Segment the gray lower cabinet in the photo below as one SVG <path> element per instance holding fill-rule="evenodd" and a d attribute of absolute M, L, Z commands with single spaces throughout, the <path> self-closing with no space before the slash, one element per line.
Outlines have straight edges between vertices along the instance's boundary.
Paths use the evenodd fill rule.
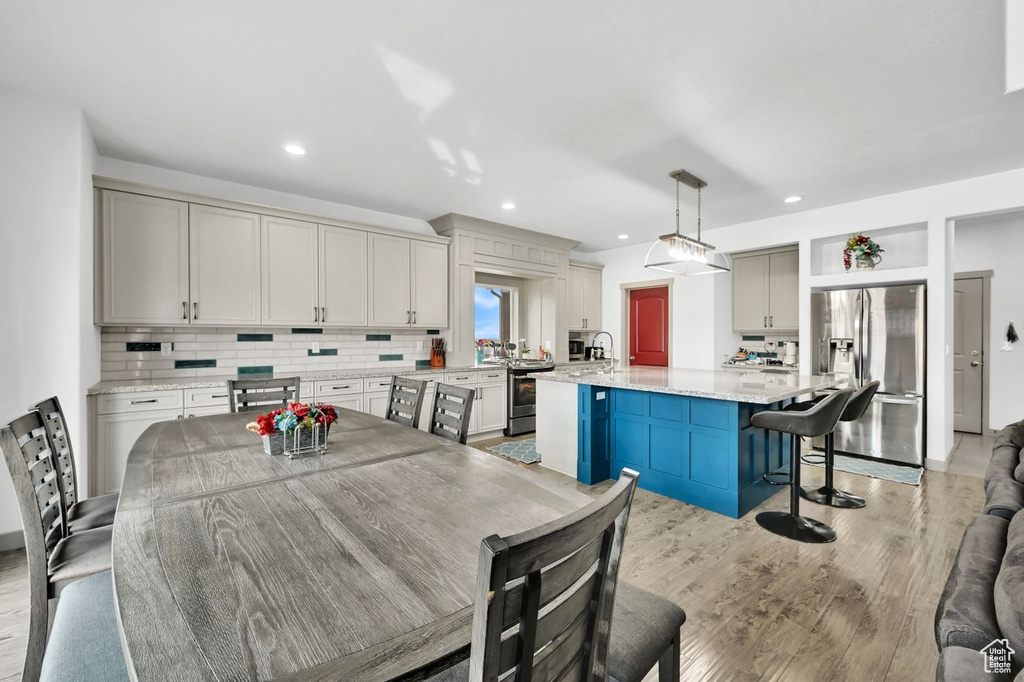
<path fill-rule="evenodd" d="M 733 331 L 758 333 L 773 332 L 783 333 L 797 331 L 799 324 L 799 253 L 796 248 L 738 255 L 733 257 Z"/>

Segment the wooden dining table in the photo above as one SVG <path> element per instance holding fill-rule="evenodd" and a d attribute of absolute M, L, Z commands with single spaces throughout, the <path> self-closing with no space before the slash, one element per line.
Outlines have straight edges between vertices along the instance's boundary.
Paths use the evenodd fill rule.
<path fill-rule="evenodd" d="M 380 680 L 420 676 L 442 664 L 468 657 L 480 540 L 488 535 L 514 533 L 552 520 L 586 505 L 590 497 L 493 455 L 367 414 L 340 409 L 326 453 L 293 459 L 265 454 L 260 437 L 244 428 L 252 413 L 183 419 L 154 424 L 143 433 L 129 455 L 113 532 L 113 581 L 122 645 L 132 678 L 142 680 Z"/>

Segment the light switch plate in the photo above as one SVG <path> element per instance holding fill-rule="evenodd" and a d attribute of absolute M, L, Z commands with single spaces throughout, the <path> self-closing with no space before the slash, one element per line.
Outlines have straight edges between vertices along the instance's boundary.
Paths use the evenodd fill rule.
<path fill-rule="evenodd" d="M 161 355 L 166 357 L 171 355 L 173 350 L 173 343 L 169 342 L 162 342 L 161 345 Z"/>
<path fill-rule="evenodd" d="M 312 343 L 312 352 L 315 354 L 319 354 L 321 351 L 321 347 L 320 342 L 316 341 L 315 341 L 313 342 Z"/>

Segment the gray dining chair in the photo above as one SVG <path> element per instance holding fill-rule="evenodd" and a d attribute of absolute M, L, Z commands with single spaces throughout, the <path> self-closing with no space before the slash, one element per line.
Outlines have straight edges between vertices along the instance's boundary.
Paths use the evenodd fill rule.
<path fill-rule="evenodd" d="M 628 516 L 639 474 L 623 468 L 618 481 L 598 499 L 582 509 L 547 524 L 504 538 L 492 535 L 481 542 L 470 658 L 433 675 L 432 682 L 476 681 L 495 682 L 515 670 L 515 679 L 545 682 L 556 680 L 617 680 L 623 682 L 638 682 L 657 664 L 661 681 L 679 680 L 679 634 L 686 614 L 675 604 L 617 580 Z"/>
<path fill-rule="evenodd" d="M 58 398 L 54 396 L 36 404 L 28 409 L 38 412 L 41 416 L 52 444 L 62 495 L 62 513 L 66 534 L 112 525 L 119 497 L 117 492 L 81 499 L 74 455 L 65 417 Z"/>
<path fill-rule="evenodd" d="M 475 394 L 475 389 L 450 385 L 439 382 L 435 384 L 435 391 L 429 433 L 453 440 L 463 444 L 467 442 L 469 428 Z"/>
<path fill-rule="evenodd" d="M 230 412 L 235 413 L 271 409 L 285 406 L 290 403 L 299 401 L 301 378 L 295 377 L 268 379 L 247 379 L 227 380 L 227 384 Z"/>
<path fill-rule="evenodd" d="M 81 531 L 68 536 L 63 518 L 59 474 L 54 465 L 56 458 L 43 419 L 38 412 L 30 412 L 0 429 L 0 446 L 12 479 L 23 523 L 30 593 L 28 643 L 22 679 L 31 681 L 38 680 L 46 644 L 51 601 L 60 595 L 63 589 L 75 581 L 111 568 L 111 526 Z"/>
<path fill-rule="evenodd" d="M 414 380 L 396 376 L 392 378 L 389 394 L 386 418 L 397 423 L 414 428 L 418 428 L 421 410 L 425 395 L 427 383 L 424 381 Z"/>

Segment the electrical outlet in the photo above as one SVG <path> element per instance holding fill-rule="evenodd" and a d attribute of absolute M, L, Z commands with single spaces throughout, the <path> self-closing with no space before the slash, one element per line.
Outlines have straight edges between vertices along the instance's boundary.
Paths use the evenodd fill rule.
<path fill-rule="evenodd" d="M 313 342 L 312 343 L 312 350 L 313 354 L 319 354 L 321 351 L 321 346 L 320 342 L 316 341 L 315 341 Z"/>
<path fill-rule="evenodd" d="M 173 350 L 173 343 L 169 342 L 162 342 L 161 345 L 161 355 L 166 357 L 171 355 Z"/>
<path fill-rule="evenodd" d="M 423 341 L 417 341 L 416 346 L 416 350 L 419 351 L 423 351 L 424 349 L 424 345 Z"/>
<path fill-rule="evenodd" d="M 546 340 L 544 346 L 545 348 L 550 350 L 552 347 L 552 343 L 550 340 Z"/>

